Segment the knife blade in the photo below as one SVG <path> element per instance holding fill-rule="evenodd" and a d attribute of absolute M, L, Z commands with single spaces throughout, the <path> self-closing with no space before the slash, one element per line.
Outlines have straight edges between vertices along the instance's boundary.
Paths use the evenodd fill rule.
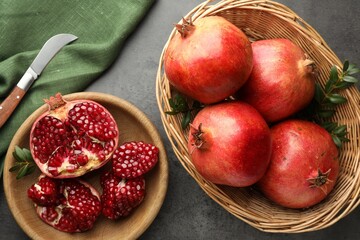
<path fill-rule="evenodd" d="M 0 105 L 0 129 L 10 116 L 20 102 L 23 97 L 32 84 L 40 75 L 47 65 L 60 50 L 66 45 L 74 41 L 79 37 L 74 36 L 76 35 L 62 33 L 54 36 L 47 40 L 33 61 L 20 80 L 14 88 L 10 94 Z"/>

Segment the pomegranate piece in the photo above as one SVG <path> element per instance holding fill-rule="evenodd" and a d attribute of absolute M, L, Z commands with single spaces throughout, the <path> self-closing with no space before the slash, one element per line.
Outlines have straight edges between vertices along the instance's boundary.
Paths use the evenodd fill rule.
<path fill-rule="evenodd" d="M 53 179 L 49 178 L 43 174 L 39 177 L 39 182 L 34 184 L 29 190 L 30 192 L 34 185 L 43 186 L 41 189 L 45 189 L 43 182 L 47 182 L 47 186 L 52 186 L 52 190 L 57 193 L 58 199 L 53 204 L 39 205 L 38 203 L 38 199 L 34 199 L 30 194 L 29 197 L 34 201 L 37 214 L 42 220 L 56 229 L 66 232 L 82 232 L 91 229 L 101 212 L 101 205 L 99 193 L 90 185 L 82 180 L 72 179 Z M 50 185 L 49 182 L 53 182 Z"/>
<path fill-rule="evenodd" d="M 158 161 L 159 149 L 155 146 L 149 143 L 140 142 L 136 142 L 128 142 L 123 144 L 117 148 L 112 156 L 112 168 L 114 173 L 117 177 L 129 179 L 135 178 L 141 176 L 149 171 L 155 166 Z"/>
<path fill-rule="evenodd" d="M 116 177 L 112 172 L 107 172 L 101 176 L 101 185 L 103 189 L 103 192 L 101 196 L 102 206 L 103 204 L 102 214 L 108 218 L 114 220 L 119 218 L 128 216 L 143 200 L 145 195 L 145 180 L 143 176 L 137 178 L 131 179 L 124 179 Z"/>
<path fill-rule="evenodd" d="M 109 111 L 98 103 L 90 100 L 81 100 L 65 101 L 62 97 L 60 93 L 46 101 L 49 106 L 49 110 L 40 116 L 33 124 L 30 135 L 30 151 L 35 161 L 42 172 L 50 177 L 57 178 L 70 178 L 80 176 L 88 172 L 101 167 L 109 161 L 118 144 L 119 131 L 116 122 Z"/>
<path fill-rule="evenodd" d="M 28 196 L 32 201 L 38 205 L 43 206 L 56 205 L 60 199 L 61 195 L 60 196 L 58 183 L 59 182 L 54 179 L 43 175 L 44 176 L 40 177 L 38 182 L 33 184 L 28 190 L 27 192 Z"/>

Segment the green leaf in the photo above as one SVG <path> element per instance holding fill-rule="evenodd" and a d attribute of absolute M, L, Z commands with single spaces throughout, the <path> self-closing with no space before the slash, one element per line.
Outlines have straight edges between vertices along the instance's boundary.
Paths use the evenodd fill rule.
<path fill-rule="evenodd" d="M 171 98 L 169 98 L 168 101 L 171 108 L 175 108 L 175 103 L 173 99 Z"/>
<path fill-rule="evenodd" d="M 13 153 L 12 153 L 15 159 L 14 167 L 13 165 L 9 170 L 11 172 L 18 171 L 17 174 L 16 178 L 19 179 L 23 177 L 32 173 L 36 168 L 30 150 L 29 150 L 25 148 L 20 149 L 22 148 L 15 146 Z"/>
<path fill-rule="evenodd" d="M 22 165 L 18 164 L 15 165 L 8 170 L 11 172 L 12 172 L 16 171 L 20 169 Z"/>
<path fill-rule="evenodd" d="M 349 133 L 346 131 L 342 132 L 341 132 L 337 134 L 336 135 L 343 141 L 342 139 L 344 139 L 342 138 L 346 139 L 345 136 Z"/>
<path fill-rule="evenodd" d="M 16 159 L 16 160 L 20 161 L 24 161 L 28 158 L 26 158 L 26 154 L 24 152 L 20 147 L 16 146 L 15 147 L 15 152 L 14 150 L 13 155 Z"/>
<path fill-rule="evenodd" d="M 355 66 L 354 64 L 350 64 L 346 73 L 348 74 L 346 75 L 352 75 L 360 72 L 360 69 Z"/>
<path fill-rule="evenodd" d="M 332 66 L 330 72 L 330 76 L 329 81 L 331 85 L 336 83 L 337 82 L 339 78 L 338 76 L 338 72 L 336 66 Z"/>
<path fill-rule="evenodd" d="M 341 82 L 339 82 L 335 87 L 335 88 L 340 90 L 341 89 L 345 89 L 353 85 L 354 84 L 349 82 L 343 81 Z"/>
<path fill-rule="evenodd" d="M 334 128 L 333 133 L 337 135 L 339 134 L 346 133 L 347 127 L 346 125 L 342 125 L 338 126 L 335 130 Z"/>
<path fill-rule="evenodd" d="M 340 137 L 340 140 L 343 142 L 350 142 L 350 139 L 349 139 L 345 137 Z"/>
<path fill-rule="evenodd" d="M 16 175 L 16 179 L 19 179 L 25 176 L 26 176 L 27 170 L 27 165 L 23 165 L 25 166 L 22 166 L 18 172 L 17 177 Z"/>
<path fill-rule="evenodd" d="M 328 96 L 329 101 L 336 104 L 341 104 L 347 102 L 347 99 L 339 94 L 330 94 L 332 95 Z"/>
<path fill-rule="evenodd" d="M 22 150 L 25 156 L 25 158 L 27 161 L 28 162 L 33 162 L 33 160 L 30 150 L 25 148 L 22 148 Z"/>
<path fill-rule="evenodd" d="M 332 81 L 331 82 L 330 80 L 326 82 L 325 87 L 325 92 L 327 93 L 331 92 L 332 87 L 335 85 Z"/>
<path fill-rule="evenodd" d="M 34 172 L 36 168 L 36 166 L 34 165 L 32 165 L 28 167 L 27 174 L 25 175 L 28 175 Z"/>
<path fill-rule="evenodd" d="M 320 105 L 323 100 L 325 96 L 321 87 L 317 82 L 315 85 L 315 93 L 314 97 L 317 103 L 318 102 Z"/>
<path fill-rule="evenodd" d="M 339 148 L 342 146 L 342 143 L 340 139 L 338 139 L 340 138 L 335 135 L 332 135 L 332 138 L 336 146 Z"/>
<path fill-rule="evenodd" d="M 346 72 L 348 69 L 349 65 L 349 61 L 347 60 L 346 60 L 343 65 L 343 72 Z"/>
<path fill-rule="evenodd" d="M 328 98 L 327 97 L 326 102 L 323 103 L 322 107 L 325 109 L 334 109 L 337 105 L 336 103 L 330 102 L 330 99 Z"/>
<path fill-rule="evenodd" d="M 330 109 L 328 110 L 319 110 L 318 113 L 319 117 L 324 118 L 329 118 L 333 116 L 335 112 L 334 110 Z"/>
<path fill-rule="evenodd" d="M 182 128 L 185 129 L 189 124 L 191 120 L 191 113 L 190 111 L 186 113 L 183 118 L 181 124 Z"/>
<path fill-rule="evenodd" d="M 332 132 L 337 128 L 337 124 L 333 122 L 324 122 L 320 124 L 327 130 L 327 131 L 331 133 Z"/>
<path fill-rule="evenodd" d="M 348 76 L 348 75 L 344 77 L 343 80 L 344 81 L 350 83 L 357 83 L 358 81 L 359 80 L 352 76 Z"/>
<path fill-rule="evenodd" d="M 198 110 L 199 110 L 205 106 L 201 103 L 197 101 L 193 101 L 192 106 L 190 107 L 188 102 L 187 102 L 186 98 L 179 94 L 178 94 L 168 100 L 169 104 L 172 109 L 171 111 L 165 111 L 165 113 L 169 115 L 173 115 L 182 114 L 181 125 L 184 130 L 187 127 L 191 121 L 192 115 L 192 113 L 196 114 Z"/>

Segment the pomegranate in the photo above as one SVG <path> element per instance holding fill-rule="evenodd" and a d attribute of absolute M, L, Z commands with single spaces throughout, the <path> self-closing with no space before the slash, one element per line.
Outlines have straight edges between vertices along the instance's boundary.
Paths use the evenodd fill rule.
<path fill-rule="evenodd" d="M 100 181 L 103 191 L 101 198 L 102 203 L 103 207 L 102 211 L 103 215 L 110 219 L 115 220 L 121 217 L 125 217 L 129 215 L 143 200 L 145 195 L 145 180 L 143 176 L 131 179 L 127 179 L 116 177 L 112 171 L 111 171 L 103 174 Z"/>
<path fill-rule="evenodd" d="M 141 141 L 137 142 L 133 141 L 134 142 L 127 142 L 123 144 L 117 148 L 112 156 L 112 168 L 113 172 L 117 177 L 129 179 L 135 178 L 145 174 L 151 170 L 155 166 L 158 161 L 159 149 L 155 146 L 149 143 L 145 143 Z"/>
<path fill-rule="evenodd" d="M 271 135 L 273 139 L 271 160 L 267 171 L 262 179 L 258 183 L 260 189 L 268 198 L 282 206 L 290 208 L 306 208 L 314 205 L 320 202 L 328 195 L 335 185 L 339 171 L 338 150 L 332 139 L 331 135 L 324 129 L 315 123 L 303 120 L 286 120 L 271 127 Z"/>
<path fill-rule="evenodd" d="M 255 107 L 263 116 L 267 122 L 275 122 L 286 118 L 299 111 L 309 104 L 313 98 L 315 89 L 314 71 L 314 62 L 306 57 L 308 56 L 296 45 L 289 40 L 285 39 L 270 39 L 256 41 L 252 43 L 253 57 L 253 69 L 248 81 L 244 85 L 237 94 L 240 99 Z"/>
<path fill-rule="evenodd" d="M 58 179 L 50 178 L 43 174 L 39 178 L 38 182 L 32 185 L 28 191 L 29 198 L 33 200 L 38 215 L 43 221 L 58 230 L 66 232 L 81 232 L 86 231 L 92 228 L 96 220 L 101 213 L 101 205 L 99 193 L 89 184 L 81 180 L 81 181 L 75 178 L 71 179 Z M 53 195 L 57 195 L 57 199 L 54 199 Z"/>
<path fill-rule="evenodd" d="M 164 56 L 164 70 L 169 81 L 176 89 L 194 99 L 206 104 L 218 102 L 228 97 L 236 92 L 245 82 L 248 78 L 252 69 L 252 54 L 251 43 L 245 34 L 237 27 L 225 19 L 219 16 L 209 16 L 197 20 L 193 23 L 184 19 L 182 24 L 175 25 L 178 31 L 170 41 Z"/>
<path fill-rule="evenodd" d="M 42 206 L 47 206 L 56 205 L 59 203 L 61 196 L 59 190 L 59 181 L 57 181 L 42 174 L 39 178 L 38 182 L 33 184 L 28 190 L 27 193 L 29 198 L 36 204 Z"/>
<path fill-rule="evenodd" d="M 40 116 L 33 124 L 30 135 L 30 150 L 35 162 L 43 173 L 51 177 L 58 178 L 69 178 L 83 175 L 87 172 L 101 167 L 109 161 L 118 144 L 118 138 L 119 134 L 116 122 L 110 113 L 102 105 L 90 100 L 81 100 L 65 101 L 59 93 L 45 102 L 49 105 L 49 110 Z"/>
<path fill-rule="evenodd" d="M 251 106 L 245 103 L 238 101 L 233 101 L 208 106 L 202 109 L 195 117 L 189 133 L 188 150 L 191 155 L 192 162 L 199 173 L 206 179 L 216 184 L 220 184 L 238 187 L 243 187 L 251 185 L 258 181 L 264 174 L 269 163 L 271 151 L 271 143 L 270 130 L 267 124 L 260 114 Z"/>

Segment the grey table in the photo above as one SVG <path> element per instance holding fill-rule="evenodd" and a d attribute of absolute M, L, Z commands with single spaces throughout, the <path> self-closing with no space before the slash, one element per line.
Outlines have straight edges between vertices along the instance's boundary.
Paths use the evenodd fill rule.
<path fill-rule="evenodd" d="M 168 192 L 162 208 L 156 219 L 148 229 L 141 237 L 141 239 L 260 239 L 268 240 L 275 239 L 301 240 L 306 239 L 350 239 L 360 239 L 360 207 L 331 227 L 315 232 L 299 234 L 273 234 L 261 232 L 238 219 L 226 211 L 207 196 L 184 169 L 175 156 L 164 132 L 156 102 L 155 91 L 155 78 L 160 55 L 163 47 L 175 23 L 183 16 L 201 2 L 201 0 L 158 0 L 134 34 L 130 36 L 119 55 L 117 60 L 108 71 L 86 90 L 108 93 L 128 100 L 143 110 L 159 129 L 167 149 L 170 173 Z M 288 0 L 279 0 L 279 2 L 287 5 L 317 30 L 342 61 L 346 59 L 360 66 L 360 0 L 304 0 L 300 1 Z M 1 183 L 0 190 L 0 239 L 12 240 L 29 239 L 26 235 L 18 226 L 8 208 Z"/>

